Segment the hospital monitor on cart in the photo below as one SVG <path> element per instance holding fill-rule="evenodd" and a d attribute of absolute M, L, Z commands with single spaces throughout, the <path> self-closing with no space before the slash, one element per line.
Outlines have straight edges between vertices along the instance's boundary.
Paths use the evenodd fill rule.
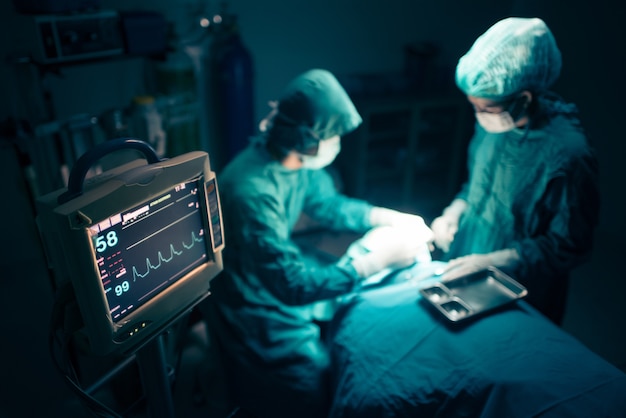
<path fill-rule="evenodd" d="M 99 354 L 134 351 L 192 308 L 209 294 L 209 283 L 222 269 L 221 251 L 223 244 L 221 212 L 215 174 L 211 171 L 208 156 L 205 152 L 193 152 L 166 160 L 148 158 L 148 164 L 140 160 L 87 180 L 82 191 L 71 190 L 71 179 L 67 191 L 61 189 L 38 200 L 38 222 L 57 294 L 64 294 L 66 306 L 77 305 L 80 316 L 79 324 L 71 331 L 87 352 Z"/>

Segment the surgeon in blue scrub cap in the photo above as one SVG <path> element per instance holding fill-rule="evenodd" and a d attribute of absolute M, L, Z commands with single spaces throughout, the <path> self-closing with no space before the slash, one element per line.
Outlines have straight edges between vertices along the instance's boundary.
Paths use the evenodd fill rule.
<path fill-rule="evenodd" d="M 456 82 L 473 107 L 477 122 L 468 153 L 468 180 L 449 206 L 431 224 L 435 237 L 435 244 L 445 253 L 444 259 L 450 261 L 444 279 L 457 277 L 492 265 L 504 270 L 525 285 L 529 291 L 528 301 L 556 323 L 562 323 L 570 271 L 589 257 L 592 247 L 593 232 L 598 220 L 599 200 L 597 185 L 597 163 L 580 123 L 576 107 L 549 91 L 561 71 L 561 55 L 551 31 L 540 18 L 512 18 L 499 21 L 478 38 L 467 53 L 459 60 L 456 70 Z"/>
<path fill-rule="evenodd" d="M 346 197 L 338 192 L 331 177 L 324 168 L 332 162 L 340 149 L 340 137 L 359 127 L 361 118 L 347 94 L 334 76 L 329 71 L 314 69 L 301 74 L 288 84 L 271 113 L 261 124 L 261 133 L 218 175 L 225 233 L 224 273 L 212 282 L 212 295 L 209 299 L 211 313 L 206 314 L 226 359 L 225 372 L 230 381 L 231 392 L 236 402 L 257 417 L 324 417 L 329 404 L 327 377 L 329 356 L 320 334 L 319 320 L 330 318 L 317 316 L 317 302 L 332 300 L 358 290 L 363 280 L 386 269 L 402 268 L 413 264 L 433 235 L 421 217 L 371 205 L 367 202 Z M 304 255 L 291 237 L 294 227 L 303 213 L 330 229 L 363 232 L 391 228 L 402 231 L 397 238 L 358 257 L 344 257 L 336 262 L 320 265 Z"/>

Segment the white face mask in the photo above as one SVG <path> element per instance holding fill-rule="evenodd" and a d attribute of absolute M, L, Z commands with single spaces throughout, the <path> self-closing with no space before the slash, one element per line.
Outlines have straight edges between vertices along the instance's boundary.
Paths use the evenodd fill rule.
<path fill-rule="evenodd" d="M 339 153 L 341 149 L 340 137 L 338 135 L 327 139 L 319 141 L 318 150 L 317 155 L 313 156 L 307 155 L 301 155 L 301 159 L 303 164 L 303 168 L 312 169 L 321 169 L 331 164 Z"/>
<path fill-rule="evenodd" d="M 500 133 L 507 132 L 512 130 L 516 127 L 515 122 L 509 112 L 505 111 L 505 112 L 498 113 L 476 112 L 475 115 L 478 122 L 487 132 L 494 133 Z"/>

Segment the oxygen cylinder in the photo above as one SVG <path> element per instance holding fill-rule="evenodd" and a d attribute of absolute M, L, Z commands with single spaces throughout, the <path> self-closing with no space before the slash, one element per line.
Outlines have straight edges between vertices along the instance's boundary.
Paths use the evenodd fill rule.
<path fill-rule="evenodd" d="M 220 40 L 215 45 L 216 92 L 218 97 L 217 110 L 219 114 L 220 129 L 225 147 L 225 156 L 227 160 L 231 159 L 247 145 L 250 136 L 255 133 L 254 122 L 254 107 L 253 84 L 254 73 L 252 56 L 242 41 L 235 18 L 231 17 L 233 22 L 225 28 Z"/>
<path fill-rule="evenodd" d="M 156 86 L 164 118 L 167 139 L 166 156 L 172 157 L 200 149 L 199 116 L 196 88 L 196 79 L 192 59 L 181 47 L 168 53 L 166 60 L 158 63 L 155 68 L 156 80 Z"/>

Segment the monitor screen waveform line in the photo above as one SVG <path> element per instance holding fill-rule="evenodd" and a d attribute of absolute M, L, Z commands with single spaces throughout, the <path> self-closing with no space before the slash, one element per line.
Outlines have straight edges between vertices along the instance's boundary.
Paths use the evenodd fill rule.
<path fill-rule="evenodd" d="M 158 263 L 155 265 L 152 264 L 149 258 L 146 258 L 146 272 L 142 273 L 138 272 L 136 266 L 132 266 L 133 276 L 133 281 L 136 281 L 138 277 L 142 279 L 148 276 L 152 270 L 156 270 L 160 268 L 163 262 L 168 263 L 172 261 L 175 256 L 179 256 L 183 254 L 184 250 L 177 251 L 173 244 L 169 244 L 170 253 L 169 257 L 164 257 L 161 251 L 158 251 Z M 184 249 L 189 250 L 194 247 L 196 243 L 199 243 L 204 241 L 202 237 L 196 237 L 196 236 L 193 230 L 191 233 L 191 244 L 186 244 L 183 240 L 182 245 Z"/>

